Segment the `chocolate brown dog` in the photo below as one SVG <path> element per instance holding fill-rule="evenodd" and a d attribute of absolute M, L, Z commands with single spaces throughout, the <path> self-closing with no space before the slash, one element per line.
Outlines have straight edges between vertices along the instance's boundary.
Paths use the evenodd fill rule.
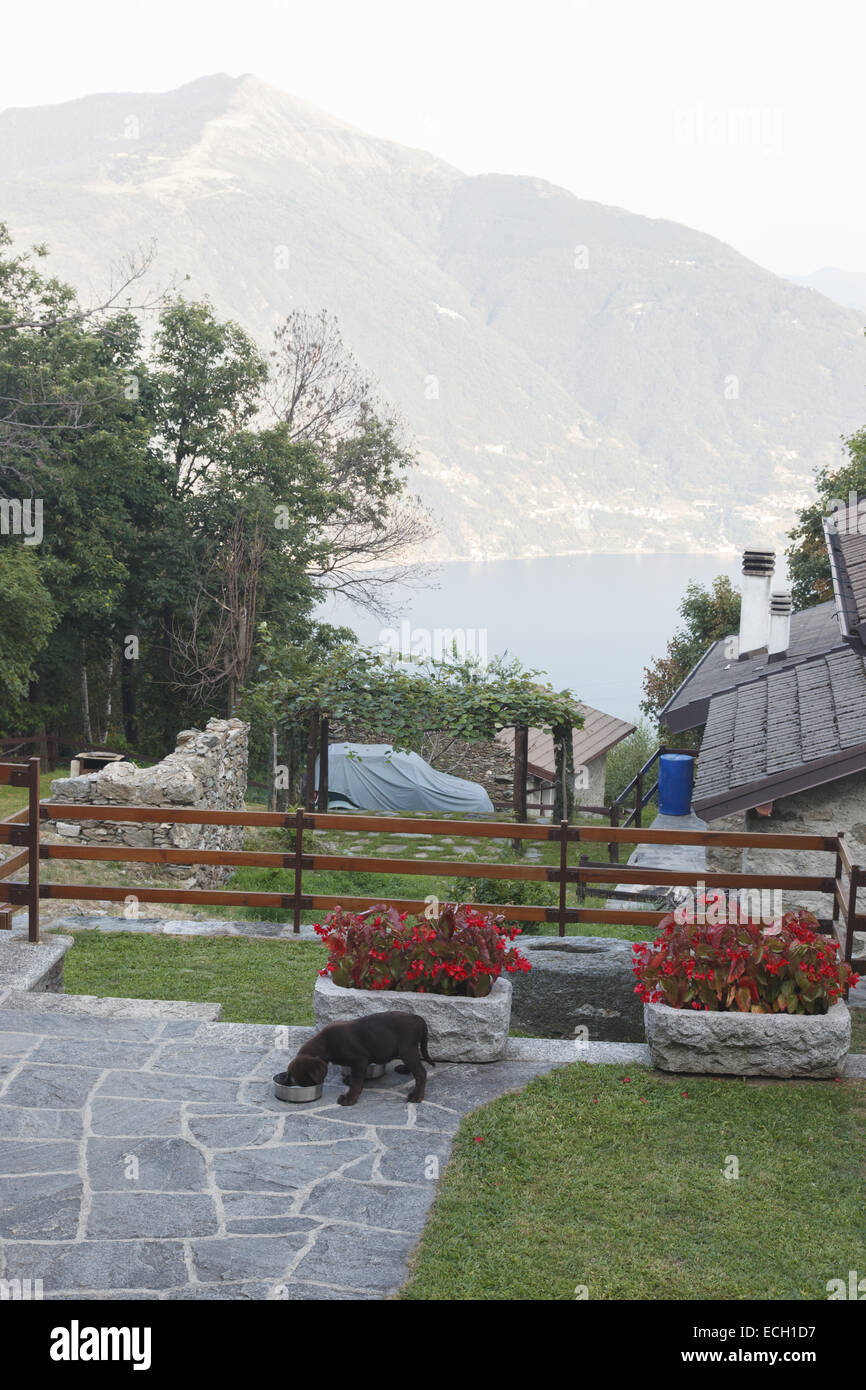
<path fill-rule="evenodd" d="M 424 1017 L 414 1014 L 391 1010 L 364 1018 L 327 1026 L 304 1045 L 287 1068 L 294 1082 L 302 1086 L 322 1084 L 330 1062 L 351 1071 L 349 1090 L 337 1097 L 340 1105 L 355 1105 L 363 1088 L 367 1069 L 371 1063 L 385 1064 L 398 1057 L 404 1065 L 397 1070 L 411 1073 L 416 1083 L 407 1098 L 408 1102 L 423 1102 L 427 1074 L 420 1062 L 422 1058 L 431 1065 L 435 1065 L 428 1053 L 428 1027 Z"/>

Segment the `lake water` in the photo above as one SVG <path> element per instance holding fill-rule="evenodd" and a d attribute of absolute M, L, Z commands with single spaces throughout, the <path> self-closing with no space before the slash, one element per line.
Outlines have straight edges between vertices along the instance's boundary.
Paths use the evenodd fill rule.
<path fill-rule="evenodd" d="M 690 579 L 706 585 L 723 573 L 739 584 L 741 561 L 737 556 L 667 555 L 601 555 L 441 565 L 422 588 L 394 591 L 399 603 L 399 615 L 388 625 L 341 600 L 329 600 L 319 614 L 328 621 L 351 626 L 366 645 L 396 638 L 406 648 L 428 641 L 435 650 L 437 633 L 462 632 L 471 650 L 518 656 L 525 666 L 545 670 L 555 688 L 569 688 L 587 704 L 631 721 L 639 715 L 643 669 L 652 658 L 663 655 L 667 642 L 680 623 L 678 609 Z M 390 625 L 395 635 L 383 640 L 382 631 Z"/>

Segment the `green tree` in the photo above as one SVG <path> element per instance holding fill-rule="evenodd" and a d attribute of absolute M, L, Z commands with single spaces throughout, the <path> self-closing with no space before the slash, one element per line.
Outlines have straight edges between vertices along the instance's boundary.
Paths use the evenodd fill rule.
<path fill-rule="evenodd" d="M 81 722 L 84 734 L 90 734 L 88 666 L 93 659 L 101 669 L 112 664 L 109 634 L 129 576 L 137 536 L 129 521 L 129 499 L 140 490 L 148 431 L 135 397 L 141 335 L 134 315 L 123 307 L 104 314 L 81 312 L 72 290 L 42 273 L 43 248 L 21 255 L 10 254 L 8 231 L 0 227 L 0 494 L 10 502 L 38 502 L 43 516 L 39 574 L 57 616 L 51 640 L 37 660 L 31 691 L 30 724 Z M 10 626 L 14 619 L 7 608 L 1 621 Z"/>
<path fill-rule="evenodd" d="M 738 631 L 740 612 L 740 596 L 727 576 L 718 576 L 708 588 L 691 581 L 678 611 L 684 622 L 668 643 L 665 655 L 654 660 L 644 671 L 642 711 L 656 723 L 660 722 L 661 710 L 709 646 L 716 641 Z"/>
<path fill-rule="evenodd" d="M 179 724 L 234 710 L 244 685 L 258 680 L 260 623 L 286 648 L 314 641 L 313 609 L 325 589 L 345 589 L 373 607 L 397 576 L 400 550 L 424 534 L 404 493 L 411 456 L 397 420 L 382 406 L 342 345 L 333 319 L 293 317 L 268 360 L 237 324 L 220 321 L 209 304 L 174 297 L 163 306 L 154 340 L 146 351 L 135 313 L 114 294 L 97 310 L 82 310 L 72 289 L 44 273 L 44 247 L 17 254 L 0 224 L 0 499 L 15 507 L 37 498 L 43 507 L 44 529 L 36 570 L 55 614 L 49 638 L 23 658 L 14 680 L 19 702 L 23 670 L 30 672 L 29 723 L 127 744 L 146 756 L 168 751 Z"/>
<path fill-rule="evenodd" d="M 816 474 L 817 500 L 799 512 L 796 525 L 789 534 L 790 546 L 786 552 L 795 611 L 832 599 L 833 591 L 830 567 L 822 521 L 830 514 L 837 503 L 847 504 L 850 492 L 866 497 L 866 427 L 844 440 L 849 460 L 836 470 L 824 469 Z"/>
<path fill-rule="evenodd" d="M 42 578 L 40 560 L 33 548 L 26 547 L 21 540 L 7 540 L 0 545 L 0 592 L 3 596 L 4 615 L 0 628 L 0 730 L 7 734 L 21 732 L 22 721 L 26 721 L 26 711 L 30 682 L 34 679 L 36 659 L 44 649 L 57 622 L 58 615 L 49 591 Z"/>
<path fill-rule="evenodd" d="M 648 719 L 642 718 L 638 722 L 634 732 L 614 746 L 607 754 L 606 767 L 605 803 L 609 805 L 629 784 L 654 753 L 658 745 L 658 734 Z"/>

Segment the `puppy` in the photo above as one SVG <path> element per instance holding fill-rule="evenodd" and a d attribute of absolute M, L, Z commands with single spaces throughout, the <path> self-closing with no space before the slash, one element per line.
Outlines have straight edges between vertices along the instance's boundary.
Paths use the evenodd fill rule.
<path fill-rule="evenodd" d="M 423 1102 L 427 1075 L 420 1058 L 435 1066 L 428 1052 L 428 1027 L 424 1018 L 415 1014 L 391 1011 L 325 1027 L 302 1047 L 287 1069 L 297 1085 L 318 1085 L 324 1081 L 330 1062 L 351 1072 L 349 1089 L 338 1097 L 339 1105 L 355 1105 L 363 1088 L 367 1069 L 371 1063 L 385 1064 L 398 1057 L 403 1064 L 398 1070 L 413 1074 L 415 1085 L 407 1098 L 408 1102 Z"/>

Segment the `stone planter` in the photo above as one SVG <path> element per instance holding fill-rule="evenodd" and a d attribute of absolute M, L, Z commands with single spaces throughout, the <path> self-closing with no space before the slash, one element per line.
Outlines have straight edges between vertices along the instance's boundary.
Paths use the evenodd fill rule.
<path fill-rule="evenodd" d="M 436 1061 L 467 1062 L 488 1062 L 500 1059 L 504 1054 L 508 1039 L 511 1010 L 511 982 L 501 977 L 495 981 L 489 996 L 479 999 L 381 990 L 373 991 L 343 988 L 326 977 L 317 977 L 314 994 L 314 1010 L 317 1027 L 388 1011 L 402 1011 L 421 1015 L 428 1023 L 430 1056 Z"/>
<path fill-rule="evenodd" d="M 851 1027 L 848 1007 L 840 1000 L 824 1015 L 752 1014 L 680 1010 L 654 1003 L 644 1005 L 645 1030 L 653 1066 L 664 1071 L 778 1077 L 832 1077 L 840 1074 L 849 1048 Z"/>

